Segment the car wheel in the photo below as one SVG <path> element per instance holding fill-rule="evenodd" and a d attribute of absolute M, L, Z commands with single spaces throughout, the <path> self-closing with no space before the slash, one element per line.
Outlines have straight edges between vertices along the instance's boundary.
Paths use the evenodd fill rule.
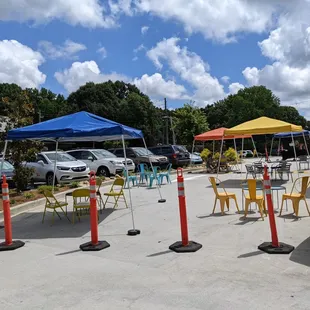
<path fill-rule="evenodd" d="M 50 186 L 54 185 L 53 184 L 54 173 L 53 175 L 53 173 L 48 173 L 46 177 L 46 184 Z M 57 183 L 57 178 L 55 178 L 55 186 Z"/>
<path fill-rule="evenodd" d="M 98 176 L 110 177 L 110 172 L 108 168 L 103 166 L 102 166 L 98 168 L 97 173 Z"/>

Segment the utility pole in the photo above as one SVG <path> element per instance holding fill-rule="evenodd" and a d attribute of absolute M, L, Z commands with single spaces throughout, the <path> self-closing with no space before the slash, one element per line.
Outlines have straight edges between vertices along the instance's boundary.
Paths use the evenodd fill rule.
<path fill-rule="evenodd" d="M 168 121 L 169 123 L 168 116 L 167 105 L 167 101 L 165 97 L 164 99 L 165 114 L 166 128 L 166 144 L 169 144 L 169 132 L 168 125 L 169 127 Z"/>

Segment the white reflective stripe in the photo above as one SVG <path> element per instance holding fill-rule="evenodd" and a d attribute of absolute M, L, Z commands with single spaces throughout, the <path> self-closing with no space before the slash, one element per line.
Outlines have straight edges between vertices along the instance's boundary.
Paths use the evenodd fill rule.
<path fill-rule="evenodd" d="M 3 196 L 3 201 L 9 200 L 9 196 Z"/>
<path fill-rule="evenodd" d="M 264 180 L 263 184 L 265 185 L 263 186 L 269 186 L 270 188 L 271 184 L 270 180 Z"/>
<path fill-rule="evenodd" d="M 185 194 L 184 190 L 179 190 L 178 192 L 178 196 L 185 196 Z"/>
<path fill-rule="evenodd" d="M 183 187 L 184 189 L 184 182 L 178 182 L 178 187 Z"/>
<path fill-rule="evenodd" d="M 266 189 L 266 193 L 267 195 L 271 195 L 271 189 Z"/>
<path fill-rule="evenodd" d="M 9 189 L 4 187 L 3 189 L 2 187 L 2 193 L 9 193 Z"/>
<path fill-rule="evenodd" d="M 90 189 L 91 191 L 94 190 L 95 191 L 96 190 L 96 186 L 94 185 L 90 185 Z"/>
<path fill-rule="evenodd" d="M 96 198 L 96 193 L 90 193 L 90 198 Z"/>

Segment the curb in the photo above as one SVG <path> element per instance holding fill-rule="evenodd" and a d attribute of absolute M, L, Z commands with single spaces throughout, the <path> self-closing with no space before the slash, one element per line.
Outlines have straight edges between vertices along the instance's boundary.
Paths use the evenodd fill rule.
<path fill-rule="evenodd" d="M 27 202 L 19 205 L 10 209 L 11 214 L 11 218 L 12 217 L 25 212 L 29 210 L 37 207 L 44 204 L 45 200 L 45 198 L 41 198 L 36 200 Z M 79 189 L 77 188 L 73 189 L 70 189 L 66 191 L 60 193 L 56 193 L 54 196 L 60 200 L 64 200 L 65 199 L 65 195 L 72 192 L 76 189 Z M 102 183 L 102 187 L 110 185 L 112 185 L 114 181 L 112 178 L 112 180 L 108 180 Z M 201 166 L 200 168 L 196 167 L 198 168 L 187 169 L 183 169 L 185 173 L 191 171 L 197 171 L 202 170 Z M 3 222 L 3 211 L 0 211 L 0 222 Z M 178 171 L 174 170 L 172 172 L 171 170 L 171 175 L 175 175 Z M 81 186 L 83 187 L 78 187 L 80 188 L 84 188 L 87 186 Z"/>

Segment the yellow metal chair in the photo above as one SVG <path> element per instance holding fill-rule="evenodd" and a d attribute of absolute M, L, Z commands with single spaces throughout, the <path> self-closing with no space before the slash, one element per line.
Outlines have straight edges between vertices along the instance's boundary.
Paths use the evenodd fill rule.
<path fill-rule="evenodd" d="M 128 207 L 127 202 L 123 191 L 125 180 L 122 178 L 116 178 L 113 183 L 109 192 L 105 193 L 104 192 L 104 196 L 108 196 L 107 197 L 104 203 L 104 209 L 107 203 L 111 203 L 114 204 L 113 208 L 117 207 L 119 199 L 122 197 L 124 202 L 126 206 L 127 209 Z M 114 202 L 108 202 L 108 201 L 110 197 L 112 197 L 114 198 Z"/>
<path fill-rule="evenodd" d="M 305 203 L 309 215 L 310 217 L 310 214 L 308 206 L 306 199 L 306 193 L 307 189 L 309 186 L 309 176 L 305 176 L 297 179 L 295 181 L 292 188 L 291 193 L 287 194 L 283 194 L 282 199 L 281 207 L 279 216 L 280 215 L 281 217 L 284 201 L 287 200 L 291 200 L 292 202 L 294 212 L 297 217 L 299 213 L 299 204 L 302 199 Z M 296 187 L 297 181 L 301 179 L 301 191 L 299 192 Z M 295 187 L 297 191 L 298 192 L 293 192 Z"/>
<path fill-rule="evenodd" d="M 75 212 L 76 212 L 80 222 L 80 219 L 81 211 L 87 209 L 85 210 L 89 210 L 90 208 L 90 190 L 88 189 L 77 189 L 72 192 L 73 202 L 73 214 L 72 221 L 74 225 L 75 216 Z"/>
<path fill-rule="evenodd" d="M 257 182 L 261 182 L 260 180 L 252 179 L 247 179 L 248 195 L 245 195 L 245 211 L 244 216 L 246 217 L 248 213 L 248 208 L 251 203 L 256 203 L 258 207 L 258 208 L 263 221 L 264 219 L 264 213 L 267 214 L 266 210 L 264 194 L 264 190 L 262 195 L 257 195 Z"/>
<path fill-rule="evenodd" d="M 45 213 L 46 215 L 46 209 L 51 209 L 53 210 L 52 219 L 52 223 L 54 223 L 54 214 L 56 213 L 61 220 L 61 218 L 60 216 L 56 209 L 58 208 L 61 209 L 64 214 L 70 223 L 70 220 L 67 215 L 63 208 L 68 206 L 68 203 L 66 202 L 62 202 L 57 200 L 51 191 L 45 190 L 44 193 L 43 193 L 46 199 L 46 201 L 43 216 L 42 223 L 44 223 Z"/>
<path fill-rule="evenodd" d="M 221 214 L 224 215 L 224 213 L 225 203 L 226 203 L 228 211 L 229 211 L 229 200 L 232 199 L 236 202 L 235 203 L 238 213 L 240 213 L 236 197 L 237 196 L 233 193 L 228 193 L 224 187 L 222 185 L 222 188 L 224 192 L 219 192 L 217 187 L 216 180 L 218 180 L 218 183 L 222 182 L 218 179 L 214 177 L 209 177 L 209 180 L 211 184 L 215 194 L 215 200 L 213 209 L 212 214 L 214 214 L 216 206 L 217 200 L 221 201 L 220 202 Z"/>

